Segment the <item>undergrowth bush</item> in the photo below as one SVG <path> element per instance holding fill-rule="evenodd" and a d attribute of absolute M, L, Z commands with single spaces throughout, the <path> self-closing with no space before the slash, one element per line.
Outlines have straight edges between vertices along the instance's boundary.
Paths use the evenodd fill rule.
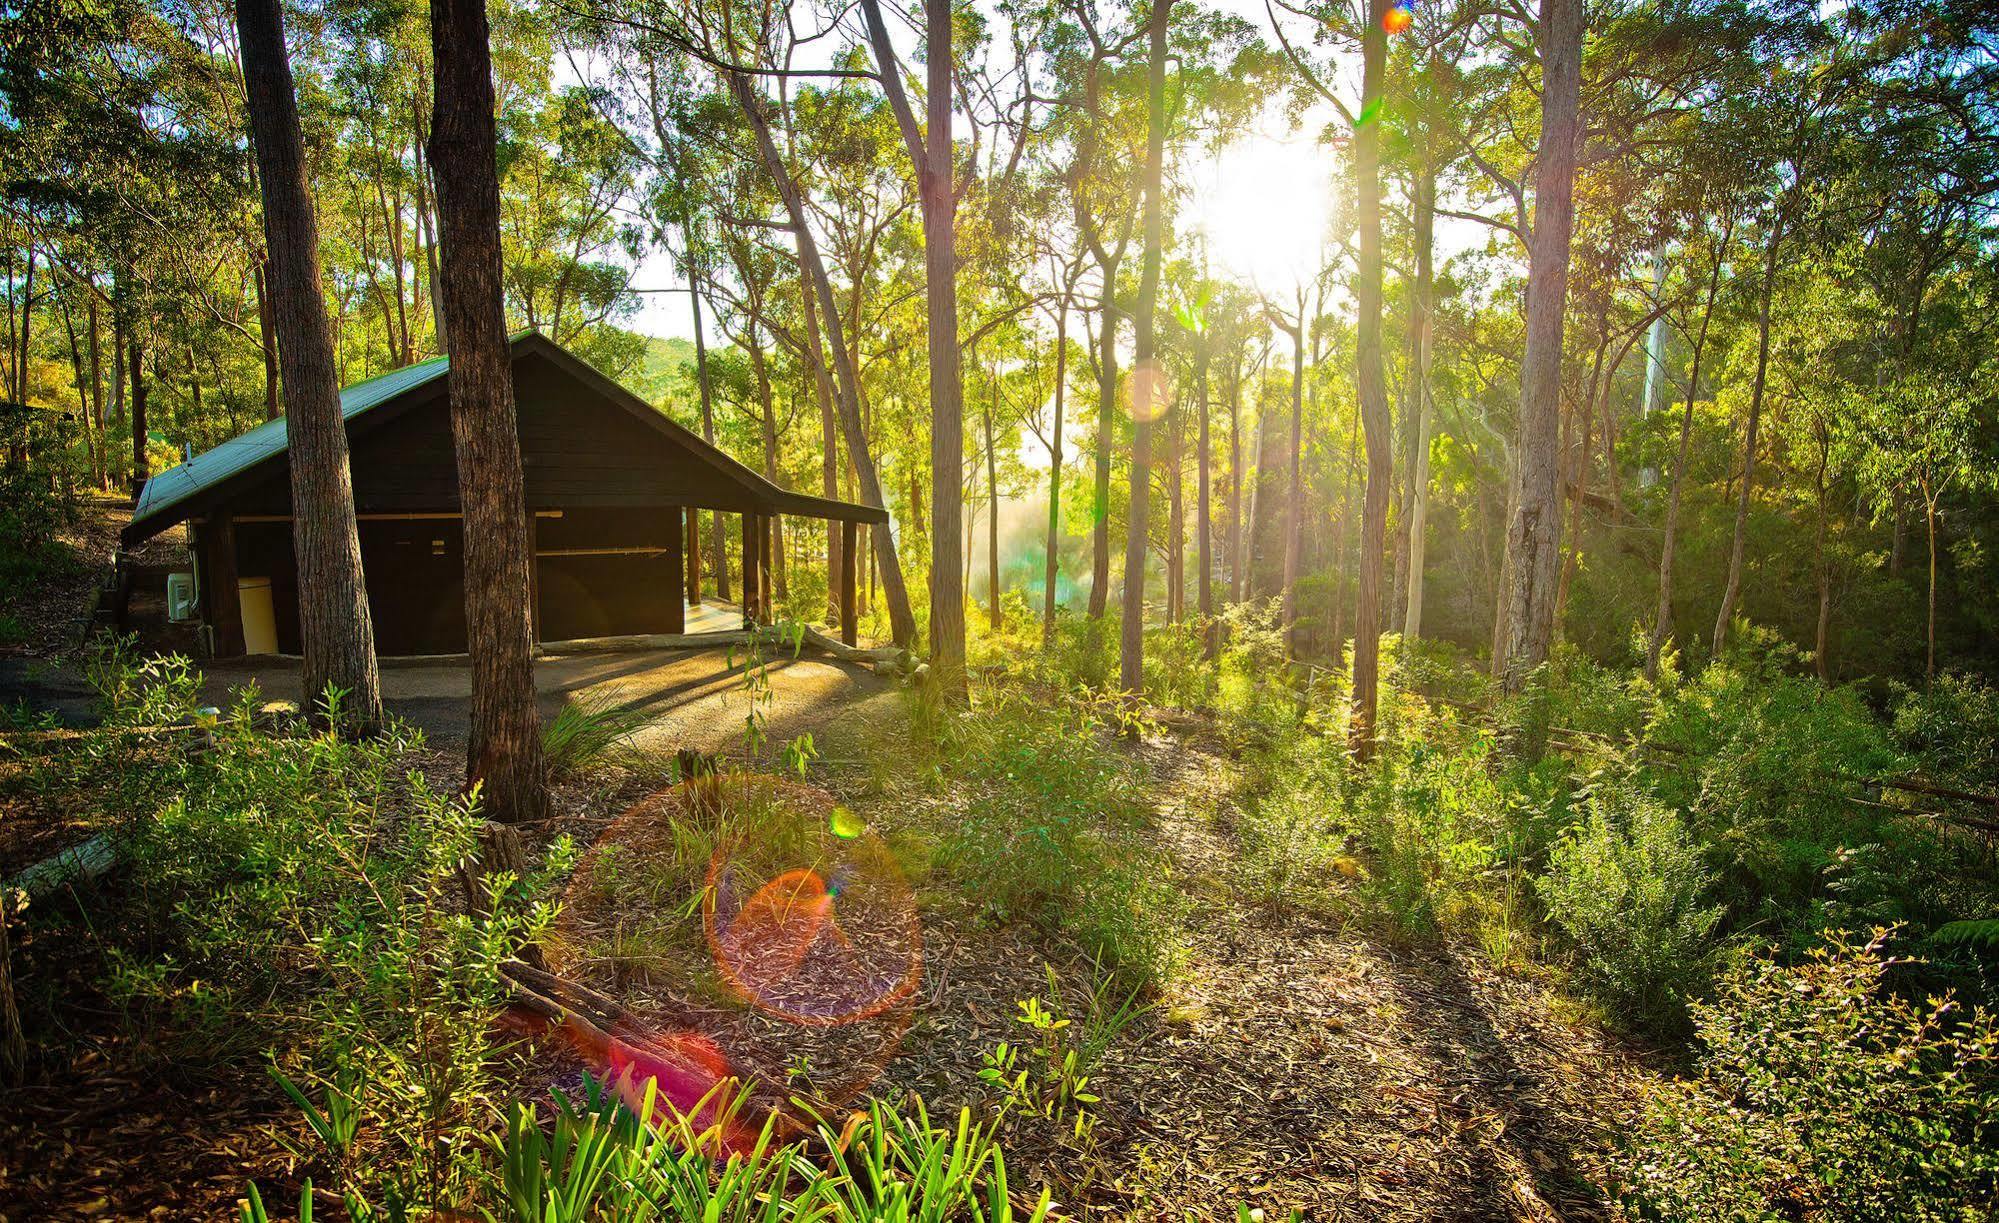
<path fill-rule="evenodd" d="M 224 1064 L 272 1056 L 290 1081 L 323 1098 L 343 1098 L 374 1139 L 356 1164 L 381 1192 L 403 1202 L 441 1201 L 465 1175 L 466 1138 L 492 1118 L 488 1090 L 491 1020 L 505 994 L 497 965 L 544 928 L 551 910 L 535 899 L 547 880 L 474 875 L 481 828 L 476 798 L 438 793 L 409 764 L 421 737 L 395 724 L 379 739 L 356 743 L 296 726 L 271 730 L 256 717 L 262 700 L 252 687 L 221 713 L 194 708 L 200 681 L 182 659 L 139 663 L 115 652 L 102 657 L 94 673 L 113 722 L 206 721 L 211 727 L 206 749 L 117 758 L 133 803 L 117 833 L 130 874 L 121 920 L 135 935 L 109 947 L 106 992 L 155 1049 Z M 568 847 L 559 844 L 547 859 L 547 872 L 566 869 Z M 114 735 L 86 737 L 86 743 L 119 741 Z"/>
<path fill-rule="evenodd" d="M 1860 946 L 1836 940 L 1793 965 L 1752 958 L 1726 976 L 1714 1000 L 1694 1006 L 1700 1061 L 1696 1078 L 1664 1087 L 1650 1100 L 1622 1167 L 1627 1205 L 1641 1218 L 1665 1220 L 1966 1220 L 1990 1218 L 1999 1210 L 1999 1031 L 1990 1012 L 1966 1010 L 1946 996 L 1914 1001 L 1888 988 L 1893 960 L 1880 933 Z"/>
<path fill-rule="evenodd" d="M 1114 701 L 1044 700 L 1008 685 L 983 688 L 974 709 L 947 723 L 938 780 L 948 775 L 958 786 L 940 829 L 939 862 L 983 909 L 1000 919 L 1021 918 L 1060 930 L 1133 981 L 1156 982 L 1168 971 L 1177 953 L 1177 930 L 1184 901 L 1168 879 L 1164 859 L 1142 845 L 1143 786 L 1137 766 L 1111 742 L 1123 715 Z"/>
<path fill-rule="evenodd" d="M 1722 910 L 1705 902 L 1713 879 L 1699 847 L 1675 812 L 1626 784 L 1606 782 L 1587 790 L 1585 818 L 1554 845 L 1546 872 L 1535 880 L 1535 889 L 1574 957 L 1576 982 L 1625 1023 L 1664 1032 L 1683 1028 L 1688 1001 L 1704 992 L 1715 951 L 1714 931 Z"/>

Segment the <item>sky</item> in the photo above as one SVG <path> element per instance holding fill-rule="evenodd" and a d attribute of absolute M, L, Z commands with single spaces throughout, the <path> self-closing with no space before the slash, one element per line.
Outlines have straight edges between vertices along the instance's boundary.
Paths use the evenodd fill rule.
<path fill-rule="evenodd" d="M 1302 275 L 1308 278 L 1316 267 L 1330 211 L 1337 160 L 1333 151 L 1316 140 L 1332 110 L 1322 103 L 1308 111 L 1295 131 L 1285 115 L 1282 99 L 1275 96 L 1251 131 L 1218 151 L 1203 152 L 1180 172 L 1188 193 L 1181 206 L 1180 226 L 1201 232 L 1214 270 L 1279 295 L 1286 295 Z M 665 252 L 647 250 L 632 281 L 640 309 L 625 325 L 644 334 L 683 338 L 693 336 L 690 308 L 683 280 Z M 1239 15 L 1267 32 L 1270 18 L 1261 0 L 1210 0 L 1211 6 Z M 712 320 L 707 323 L 710 340 L 718 339 Z"/>

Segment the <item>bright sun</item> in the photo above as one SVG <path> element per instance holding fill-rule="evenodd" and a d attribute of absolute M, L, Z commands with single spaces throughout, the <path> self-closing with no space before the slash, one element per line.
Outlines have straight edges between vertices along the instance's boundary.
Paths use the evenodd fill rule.
<path fill-rule="evenodd" d="M 1312 278 L 1319 266 L 1333 203 L 1336 156 L 1315 138 L 1321 124 L 1308 114 L 1306 124 L 1293 132 L 1281 117 L 1271 116 L 1253 133 L 1187 169 L 1188 207 L 1185 224 L 1205 234 L 1207 251 L 1214 272 L 1243 280 L 1268 293 L 1283 294 Z"/>

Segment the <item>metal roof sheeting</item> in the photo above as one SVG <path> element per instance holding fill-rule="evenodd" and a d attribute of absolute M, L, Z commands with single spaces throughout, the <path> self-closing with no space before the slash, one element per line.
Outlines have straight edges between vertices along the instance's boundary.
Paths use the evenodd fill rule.
<path fill-rule="evenodd" d="M 287 420 L 280 416 L 150 478 L 144 486 L 127 532 L 136 535 L 142 524 L 223 481 L 241 473 L 288 447 Z M 404 393 L 441 377 L 447 372 L 448 358 L 438 357 L 360 382 L 340 391 L 342 418 L 349 420 Z"/>

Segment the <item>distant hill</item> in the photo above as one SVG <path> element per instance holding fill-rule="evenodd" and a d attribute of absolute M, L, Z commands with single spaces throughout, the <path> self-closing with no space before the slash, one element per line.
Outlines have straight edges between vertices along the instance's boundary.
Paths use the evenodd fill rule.
<path fill-rule="evenodd" d="M 649 402 L 661 407 L 681 423 L 692 423 L 698 411 L 698 385 L 696 381 L 696 353 L 692 340 L 647 336 L 639 360 L 621 378 L 626 386 Z"/>

